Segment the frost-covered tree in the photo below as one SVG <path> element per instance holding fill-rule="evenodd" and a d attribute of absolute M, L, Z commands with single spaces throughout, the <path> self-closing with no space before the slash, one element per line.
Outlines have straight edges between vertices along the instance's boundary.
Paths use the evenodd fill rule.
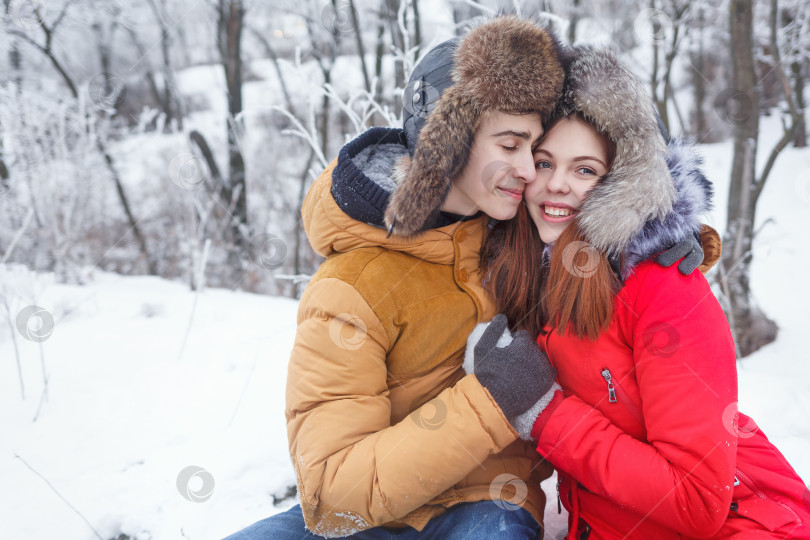
<path fill-rule="evenodd" d="M 734 148 L 728 204 L 727 225 L 720 268 L 724 306 L 735 337 L 739 356 L 744 357 L 774 340 L 777 333 L 777 326 L 756 304 L 749 284 L 757 204 L 779 154 L 793 139 L 800 120 L 795 100 L 796 93 L 785 70 L 780 33 L 790 21 L 782 16 L 778 0 L 770 0 L 766 9 L 758 19 L 768 24 L 755 26 L 754 20 L 756 12 L 753 0 L 732 0 L 729 4 L 733 85 L 727 94 L 725 108 L 729 122 L 734 125 Z M 761 171 L 757 165 L 757 150 L 759 138 L 760 81 L 755 55 L 759 51 L 756 57 L 772 71 L 781 84 L 787 111 L 784 115 L 782 136 L 771 150 Z M 755 29 L 759 30 L 762 43 L 758 45 Z"/>

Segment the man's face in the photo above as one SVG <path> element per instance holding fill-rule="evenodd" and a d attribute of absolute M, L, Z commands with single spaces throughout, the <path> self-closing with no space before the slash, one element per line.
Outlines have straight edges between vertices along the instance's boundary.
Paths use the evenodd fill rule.
<path fill-rule="evenodd" d="M 512 114 L 500 112 L 484 113 L 476 133 L 468 162 L 453 185 L 441 210 L 456 214 L 469 216 L 481 211 L 495 219 L 506 220 L 514 217 L 522 201 L 524 187 L 536 179 L 533 152 L 543 132 L 542 120 L 538 114 Z"/>

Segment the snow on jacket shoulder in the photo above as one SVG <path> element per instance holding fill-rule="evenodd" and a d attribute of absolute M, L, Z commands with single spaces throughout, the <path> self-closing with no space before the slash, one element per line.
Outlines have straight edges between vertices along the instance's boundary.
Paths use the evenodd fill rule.
<path fill-rule="evenodd" d="M 769 529 L 787 534 L 808 517 L 800 517 L 804 484 L 761 432 L 741 434 L 737 418 L 737 383 L 734 347 L 727 321 L 704 276 L 697 272 L 685 277 L 674 268 L 665 268 L 649 262 L 640 264 L 616 297 L 614 319 L 610 327 L 596 342 L 551 332 L 537 339 L 553 361 L 566 397 L 550 414 L 539 436 L 538 451 L 561 471 L 561 501 L 592 528 L 591 538 L 695 538 L 724 537 L 768 523 Z M 777 490 L 763 491 L 753 486 L 766 485 L 784 485 Z"/>
<path fill-rule="evenodd" d="M 487 218 L 483 217 L 424 232 L 411 240 L 387 236 L 385 229 L 352 219 L 342 211 L 332 194 L 334 163 L 314 182 L 302 211 L 308 236 L 315 250 L 327 257 L 308 285 L 299 305 L 298 328 L 288 370 L 286 415 L 291 456 L 295 466 L 302 509 L 309 530 L 324 536 L 342 536 L 375 526 L 412 526 L 421 530 L 430 518 L 461 502 L 490 500 L 492 484 L 500 474 L 519 479 L 528 486 L 523 506 L 541 522 L 545 499 L 538 482 L 551 474 L 550 465 L 541 462 L 532 445 L 521 442 L 490 395 L 473 376 L 466 376 L 460 368 L 467 336 L 476 323 L 494 316 L 494 305 L 480 286 L 479 253 Z"/>

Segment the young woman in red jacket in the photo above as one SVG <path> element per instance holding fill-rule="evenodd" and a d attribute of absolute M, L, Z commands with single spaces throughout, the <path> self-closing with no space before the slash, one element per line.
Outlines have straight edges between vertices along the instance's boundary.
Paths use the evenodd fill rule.
<path fill-rule="evenodd" d="M 608 52 L 584 46 L 577 48 L 557 117 L 536 151 L 537 180 L 525 188 L 526 207 L 514 221 L 500 223 L 491 233 L 484 256 L 488 263 L 490 287 L 504 312 L 491 323 L 474 347 L 474 372 L 493 395 L 514 387 L 514 398 L 526 412 L 509 419 L 521 436 L 537 441 L 537 451 L 557 468 L 559 497 L 569 513 L 569 538 L 663 538 L 810 538 L 810 492 L 794 470 L 750 418 L 738 412 L 735 350 L 727 321 L 702 272 L 683 275 L 676 268 L 641 260 L 640 254 L 661 251 L 682 235 L 700 233 L 700 214 L 710 208 L 711 186 L 699 171 L 692 148 L 681 141 L 664 142 L 654 111 L 639 81 Z M 524 382 L 526 374 L 508 368 L 494 369 L 486 357 L 517 358 L 521 353 L 518 336 L 528 330 L 552 363 L 533 372 L 543 389 L 552 387 L 539 399 Z M 720 251 L 716 233 L 704 230 L 704 272 L 717 260 Z M 508 322 L 511 327 L 522 330 L 510 346 L 498 342 Z"/>

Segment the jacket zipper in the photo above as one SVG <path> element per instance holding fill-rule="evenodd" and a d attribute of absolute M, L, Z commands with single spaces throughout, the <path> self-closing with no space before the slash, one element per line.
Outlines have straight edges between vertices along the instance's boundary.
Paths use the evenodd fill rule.
<path fill-rule="evenodd" d="M 608 396 L 609 402 L 613 403 L 617 402 L 617 400 L 615 388 L 610 371 L 606 367 L 601 373 L 603 377 L 606 381 L 608 385 Z"/>
<path fill-rule="evenodd" d="M 608 401 L 611 403 L 615 403 L 620 400 L 625 407 L 627 407 L 632 414 L 639 422 L 643 427 L 644 423 L 643 416 L 637 407 L 629 398 L 626 394 L 618 381 L 614 381 L 611 373 L 608 368 L 604 368 L 601 373 L 608 386 Z"/>
<path fill-rule="evenodd" d="M 769 497 L 744 473 L 738 468 L 736 471 L 735 480 L 741 481 L 744 484 L 761 499 L 768 500 L 784 508 L 791 513 L 798 524 L 800 525 L 804 522 L 799 515 L 789 506 L 781 501 L 777 501 Z"/>

